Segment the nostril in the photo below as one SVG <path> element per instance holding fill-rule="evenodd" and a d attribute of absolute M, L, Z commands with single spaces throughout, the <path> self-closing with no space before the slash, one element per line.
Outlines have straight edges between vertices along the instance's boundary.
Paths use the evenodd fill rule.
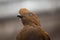
<path fill-rule="evenodd" d="M 23 16 L 17 15 L 17 17 L 22 18 L 23 18 Z"/>

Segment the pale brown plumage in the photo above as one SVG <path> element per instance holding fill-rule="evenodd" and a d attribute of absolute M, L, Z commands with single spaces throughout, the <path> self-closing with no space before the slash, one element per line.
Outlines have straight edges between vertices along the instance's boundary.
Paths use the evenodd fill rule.
<path fill-rule="evenodd" d="M 24 26 L 25 27 L 21 30 L 22 31 L 18 33 L 20 34 L 18 34 L 16 39 L 19 40 L 50 40 L 50 37 L 48 35 L 41 27 L 40 21 L 37 15 L 30 11 L 25 8 L 23 8 L 19 10 L 19 15 L 20 13 L 22 17 L 21 18 L 22 23 Z"/>

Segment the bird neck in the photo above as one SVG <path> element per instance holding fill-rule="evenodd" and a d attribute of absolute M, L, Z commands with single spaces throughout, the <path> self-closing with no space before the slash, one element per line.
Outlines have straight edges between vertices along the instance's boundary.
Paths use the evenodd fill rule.
<path fill-rule="evenodd" d="M 39 25 L 35 25 L 34 23 L 30 23 L 26 24 L 27 23 L 23 24 L 26 28 L 27 26 L 30 27 L 42 27 Z"/>
<path fill-rule="evenodd" d="M 41 26 L 40 23 L 38 23 L 36 24 L 28 20 L 22 20 L 22 24 L 25 26 L 29 25 L 30 26 L 34 27 Z"/>

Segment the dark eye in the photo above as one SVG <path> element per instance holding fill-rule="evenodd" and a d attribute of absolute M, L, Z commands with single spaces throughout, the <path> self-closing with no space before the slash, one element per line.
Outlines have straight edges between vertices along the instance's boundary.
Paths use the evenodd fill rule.
<path fill-rule="evenodd" d="M 29 13 L 29 16 L 32 16 L 32 13 Z"/>

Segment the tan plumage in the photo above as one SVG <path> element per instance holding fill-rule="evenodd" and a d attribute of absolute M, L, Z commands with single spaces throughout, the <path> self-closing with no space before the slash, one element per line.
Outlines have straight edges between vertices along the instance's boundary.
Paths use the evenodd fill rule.
<path fill-rule="evenodd" d="M 20 34 L 17 35 L 17 40 L 50 40 L 50 37 L 48 35 L 41 27 L 40 21 L 37 15 L 30 11 L 25 8 L 23 8 L 19 10 L 19 15 L 20 13 L 22 17 L 23 16 L 21 19 L 22 23 L 24 26 L 25 27 L 21 30 L 22 31 L 18 33 Z"/>

